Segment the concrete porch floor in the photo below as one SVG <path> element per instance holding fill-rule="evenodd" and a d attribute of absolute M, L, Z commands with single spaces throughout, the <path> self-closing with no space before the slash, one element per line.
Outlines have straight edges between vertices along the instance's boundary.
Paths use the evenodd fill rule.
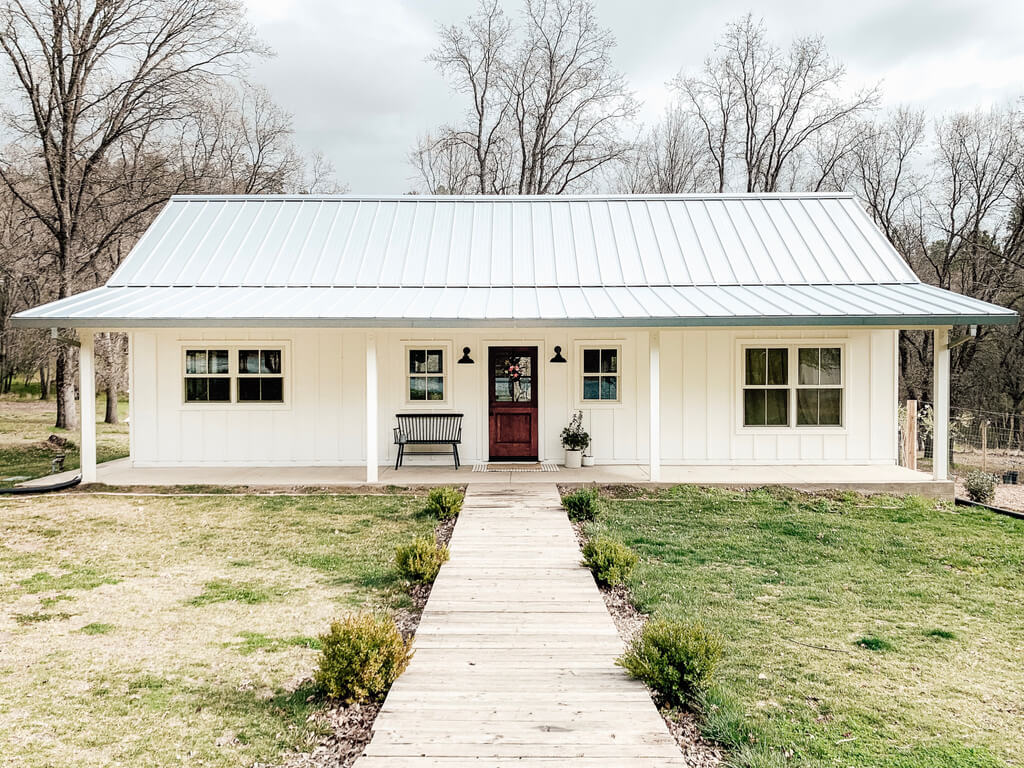
<path fill-rule="evenodd" d="M 942 498 L 953 498 L 953 481 L 933 481 L 931 475 L 894 465 L 703 465 L 663 466 L 660 485 L 690 484 L 736 488 L 778 485 L 809 491 L 846 490 L 870 493 L 900 493 Z M 306 467 L 136 467 L 126 458 L 100 464 L 97 468 L 97 482 L 114 486 L 170 486 L 193 485 L 274 487 L 314 486 L 319 487 L 346 487 L 365 486 L 365 468 L 316 466 Z M 379 467 L 379 486 L 502 484 L 546 483 L 569 484 L 651 484 L 646 465 L 606 465 L 570 470 L 559 467 L 558 471 L 477 472 L 468 464 L 457 470 L 451 467 L 407 465 L 396 471 L 391 464 Z M 77 474 L 75 470 L 22 483 L 26 487 L 47 485 L 70 479 Z"/>

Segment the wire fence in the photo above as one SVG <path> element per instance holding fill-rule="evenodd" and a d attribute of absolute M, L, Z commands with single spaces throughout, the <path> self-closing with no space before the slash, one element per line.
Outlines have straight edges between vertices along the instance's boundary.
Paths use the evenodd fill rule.
<path fill-rule="evenodd" d="M 997 475 L 1004 483 L 1017 484 L 1024 481 L 1024 417 L 1020 414 L 951 407 L 949 427 L 949 454 L 950 466 L 955 475 L 963 475 L 972 470 L 977 469 Z M 917 406 L 914 457 L 920 469 L 930 469 L 933 453 L 933 411 L 930 404 L 920 402 Z M 907 405 L 900 405 L 900 424 L 901 462 L 907 465 L 911 460 L 907 443 Z"/>

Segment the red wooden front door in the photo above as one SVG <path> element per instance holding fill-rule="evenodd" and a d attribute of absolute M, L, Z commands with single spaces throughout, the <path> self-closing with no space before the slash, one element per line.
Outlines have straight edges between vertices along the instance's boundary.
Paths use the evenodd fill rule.
<path fill-rule="evenodd" d="M 491 459 L 537 460 L 538 454 L 537 347 L 490 347 L 488 357 L 489 400 L 490 405 L 489 428 L 489 449 Z"/>

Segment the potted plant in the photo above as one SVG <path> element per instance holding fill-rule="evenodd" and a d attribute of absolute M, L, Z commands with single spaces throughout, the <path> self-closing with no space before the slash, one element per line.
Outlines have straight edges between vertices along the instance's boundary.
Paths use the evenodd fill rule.
<path fill-rule="evenodd" d="M 565 451 L 565 467 L 571 469 L 579 468 L 581 464 L 583 451 L 590 445 L 590 436 L 583 428 L 582 423 L 583 417 L 581 411 L 576 411 L 568 424 L 561 432 L 561 441 Z"/>

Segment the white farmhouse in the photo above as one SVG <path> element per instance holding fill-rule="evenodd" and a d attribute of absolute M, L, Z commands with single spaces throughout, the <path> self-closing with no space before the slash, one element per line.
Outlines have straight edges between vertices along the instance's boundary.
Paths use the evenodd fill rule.
<path fill-rule="evenodd" d="M 572 478 L 817 483 L 853 479 L 858 486 L 930 479 L 897 467 L 898 330 L 927 328 L 935 332 L 935 435 L 940 446 L 947 434 L 950 332 L 956 326 L 1016 322 L 1013 311 L 923 284 L 851 196 L 839 194 L 517 197 L 198 196 L 173 197 L 105 286 L 16 315 L 18 326 L 77 328 L 81 340 L 83 424 L 93 409 L 92 350 L 94 331 L 125 331 L 130 339 L 131 455 L 121 469 L 319 468 L 324 481 L 397 482 L 431 464 L 439 480 L 451 479 L 452 456 L 415 456 L 434 446 L 406 445 L 400 470 L 394 434 L 399 414 L 461 414 L 460 477 L 487 462 L 521 460 L 561 463 L 560 430 L 576 410 L 582 411 L 597 468 Z M 83 480 L 97 480 L 93 428 L 83 429 Z M 932 491 L 948 492 L 946 456 L 937 451 Z"/>

